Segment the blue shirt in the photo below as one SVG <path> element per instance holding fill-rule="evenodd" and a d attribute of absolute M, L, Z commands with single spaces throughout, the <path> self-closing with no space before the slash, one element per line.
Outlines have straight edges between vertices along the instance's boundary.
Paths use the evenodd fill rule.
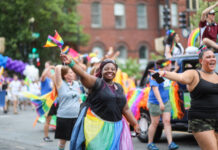
<path fill-rule="evenodd" d="M 165 78 L 164 77 L 165 81 L 159 84 L 153 79 L 150 78 L 149 81 L 150 81 L 150 85 L 151 89 L 149 93 L 149 97 L 148 102 L 154 104 L 159 104 L 159 103 L 156 97 L 155 98 L 154 92 L 152 88 L 154 86 L 158 87 L 160 94 L 160 95 L 164 104 L 165 103 L 169 100 L 169 92 L 170 84 L 170 80 L 169 80 Z"/>
<path fill-rule="evenodd" d="M 44 81 L 41 81 L 41 95 L 43 95 L 49 93 L 52 89 L 52 83 L 51 79 L 46 77 Z"/>

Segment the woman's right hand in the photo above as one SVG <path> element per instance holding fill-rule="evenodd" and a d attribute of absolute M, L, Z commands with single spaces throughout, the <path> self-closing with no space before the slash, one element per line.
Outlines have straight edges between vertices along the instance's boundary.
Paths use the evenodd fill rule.
<path fill-rule="evenodd" d="M 165 106 L 163 102 L 161 102 L 159 106 L 161 111 L 164 111 L 165 107 Z"/>
<path fill-rule="evenodd" d="M 72 59 L 73 58 L 69 55 L 64 54 L 60 54 L 61 59 L 63 63 L 67 64 L 67 65 L 71 63 Z"/>

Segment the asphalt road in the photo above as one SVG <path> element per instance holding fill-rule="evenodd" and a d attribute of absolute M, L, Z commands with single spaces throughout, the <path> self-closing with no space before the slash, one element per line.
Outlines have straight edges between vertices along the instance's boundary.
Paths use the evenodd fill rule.
<path fill-rule="evenodd" d="M 30 108 L 32 107 L 28 107 L 26 111 L 23 110 L 18 113 L 20 114 L 14 115 L 11 111 L 7 114 L 3 114 L 3 113 L 0 109 L 0 150 L 57 150 L 58 140 L 54 139 L 54 135 L 54 131 L 50 130 L 49 134 L 50 136 L 55 141 L 48 143 L 43 141 L 43 124 L 37 124 L 34 128 L 33 125 L 34 121 L 36 117 L 36 113 Z M 176 143 L 180 146 L 179 150 L 200 150 L 200 149 L 197 144 L 192 135 L 184 132 L 173 132 L 173 138 Z M 145 150 L 146 148 L 146 143 L 141 143 L 137 138 L 133 138 L 134 149 L 137 150 Z M 163 133 L 160 142 L 156 143 L 160 150 L 168 150 L 166 138 Z M 65 150 L 69 150 L 69 141 L 66 146 Z"/>

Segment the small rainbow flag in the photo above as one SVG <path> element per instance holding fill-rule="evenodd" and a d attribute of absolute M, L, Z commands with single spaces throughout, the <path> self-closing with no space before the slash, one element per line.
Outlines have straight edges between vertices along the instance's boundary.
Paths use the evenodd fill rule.
<path fill-rule="evenodd" d="M 32 103 L 36 108 L 37 113 L 40 117 L 44 115 L 48 115 L 47 114 L 55 100 L 57 96 L 57 91 L 54 87 L 53 90 L 50 92 L 46 94 L 39 97 L 39 96 L 34 95 L 30 93 L 23 93 L 24 95 L 24 97 L 30 98 Z"/>
<path fill-rule="evenodd" d="M 64 50 L 63 48 L 62 51 L 63 54 L 68 54 L 69 50 L 70 50 L 69 46 L 65 46 Z"/>
<path fill-rule="evenodd" d="M 63 48 L 61 47 L 65 44 L 64 43 L 61 37 L 55 29 L 55 36 L 53 37 L 50 35 L 48 35 L 48 39 L 46 43 L 43 47 L 54 47 L 59 46 L 57 47 Z"/>
<path fill-rule="evenodd" d="M 51 41 L 53 40 L 48 37 L 47 41 L 45 45 L 42 47 L 56 47 L 58 45 L 56 44 Z"/>

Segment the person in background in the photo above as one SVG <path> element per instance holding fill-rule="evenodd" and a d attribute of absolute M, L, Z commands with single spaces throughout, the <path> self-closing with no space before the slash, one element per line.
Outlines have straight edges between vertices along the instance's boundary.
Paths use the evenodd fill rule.
<path fill-rule="evenodd" d="M 52 75 L 54 75 L 55 71 L 54 73 L 55 66 L 52 65 L 50 61 L 46 61 L 48 62 L 45 62 L 45 67 L 44 71 L 43 71 L 40 79 L 41 83 L 41 96 L 46 94 L 52 91 L 53 86 Z M 53 140 L 48 136 L 50 121 L 51 121 L 52 115 L 56 115 L 57 111 L 57 105 L 55 101 L 54 103 L 51 107 L 46 117 L 46 120 L 44 126 L 44 135 L 43 140 L 46 142 L 52 142 Z"/>
<path fill-rule="evenodd" d="M 81 100 L 80 99 L 80 88 L 79 84 L 76 80 L 75 82 L 76 77 L 75 73 L 67 66 L 57 65 L 55 68 L 55 80 L 54 80 L 56 88 L 58 92 L 58 104 L 59 104 L 57 112 L 57 122 L 55 134 L 55 138 L 60 140 L 59 141 L 59 147 L 58 145 L 59 150 L 64 150 L 66 142 L 70 140 L 71 139 L 71 135 L 73 128 L 78 116 L 80 107 Z"/>
<path fill-rule="evenodd" d="M 217 50 L 218 50 L 218 44 L 216 43 L 217 39 L 218 29 L 218 25 L 215 21 L 215 12 L 214 7 L 215 9 L 218 5 L 218 2 L 215 3 L 215 4 L 207 8 L 203 11 L 201 15 L 201 19 L 199 25 L 200 31 L 201 43 L 199 44 L 204 45 L 208 46 L 206 47 L 211 47 Z"/>
<path fill-rule="evenodd" d="M 218 140 L 218 101 L 217 102 L 218 96 L 218 76 L 215 71 L 216 65 L 216 58 L 214 53 L 212 49 L 208 49 L 207 47 L 203 47 L 200 51 L 199 56 L 199 62 L 201 66 L 200 70 L 190 69 L 182 73 L 171 72 L 164 70 L 159 71 L 160 76 L 162 76 L 171 80 L 179 82 L 186 85 L 191 97 L 191 106 L 188 112 L 188 124 L 189 132 L 192 132 L 201 149 L 204 150 L 217 150 L 218 148 L 217 142 Z M 157 71 L 149 70 L 153 73 Z"/>
<path fill-rule="evenodd" d="M 172 30 L 168 30 L 167 33 L 168 36 L 166 41 L 165 50 L 165 56 L 167 59 L 173 57 L 184 55 L 184 49 L 181 43 L 179 43 L 180 39 L 179 35 L 175 31 L 171 29 Z"/>
<path fill-rule="evenodd" d="M 170 80 L 166 79 L 165 80 L 165 81 L 161 83 L 157 83 L 153 77 L 151 75 L 150 80 L 150 85 L 151 89 L 149 94 L 148 103 L 149 112 L 151 119 L 151 124 L 149 125 L 148 134 L 148 142 L 147 146 L 148 150 L 159 150 L 153 142 L 154 136 L 161 117 L 163 122 L 164 128 L 168 143 L 168 148 L 169 150 L 173 150 L 178 149 L 178 145 L 175 144 L 172 140 L 172 132 L 170 120 L 171 118 L 171 104 L 169 98 L 169 96 Z M 161 59 L 156 62 L 157 71 L 170 71 L 171 67 L 171 61 L 166 59 Z"/>
<path fill-rule="evenodd" d="M 28 90 L 27 86 L 24 81 L 25 80 L 21 80 L 21 85 L 19 91 L 19 105 L 20 109 L 22 109 L 22 105 L 23 105 L 23 109 L 26 110 L 26 106 L 27 104 L 28 98 L 24 97 L 23 94 L 24 92 L 28 92 Z"/>
<path fill-rule="evenodd" d="M 19 79 L 18 81 L 18 77 L 15 73 L 13 76 L 13 81 L 9 84 L 9 88 L 11 95 L 11 99 L 13 102 L 13 110 L 14 114 L 15 114 L 19 113 L 17 111 L 18 102 L 19 90 L 21 85 Z"/>

